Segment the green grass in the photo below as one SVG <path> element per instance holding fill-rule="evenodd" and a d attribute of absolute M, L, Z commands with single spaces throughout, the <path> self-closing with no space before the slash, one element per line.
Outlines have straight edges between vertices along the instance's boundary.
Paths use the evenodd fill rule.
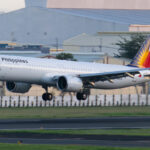
<path fill-rule="evenodd" d="M 35 145 L 29 144 L 31 145 L 23 144 L 0 144 L 0 149 L 3 150 L 142 150 L 140 149 L 145 150 L 150 150 L 150 148 L 123 148 L 117 147 L 119 148 L 115 147 L 116 148 L 109 147 L 93 146 L 88 146 L 72 145 L 66 145 L 68 146 L 64 145 Z"/>
<path fill-rule="evenodd" d="M 55 108 L 51 107 L 46 108 L 0 108 L 0 119 L 9 119 L 13 118 L 18 119 L 22 118 L 22 119 L 41 118 L 82 118 L 94 117 L 113 116 L 150 116 L 150 107 L 146 107 L 147 106 L 143 107 L 64 107 L 59 107 Z"/>
<path fill-rule="evenodd" d="M 75 134 L 92 135 L 119 135 L 136 136 L 150 136 L 150 129 L 108 129 L 110 130 L 98 129 L 82 130 L 46 130 L 43 129 L 39 130 L 4 130 L 0 130 L 0 134 L 3 133 L 32 133 L 49 134 Z"/>

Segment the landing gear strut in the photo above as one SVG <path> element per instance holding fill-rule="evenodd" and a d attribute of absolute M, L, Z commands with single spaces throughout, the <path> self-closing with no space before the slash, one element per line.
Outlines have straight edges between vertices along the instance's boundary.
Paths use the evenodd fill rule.
<path fill-rule="evenodd" d="M 45 101 L 51 101 L 53 99 L 53 95 L 50 93 L 48 93 L 48 87 L 43 87 L 46 91 L 47 92 L 42 95 L 42 99 Z"/>

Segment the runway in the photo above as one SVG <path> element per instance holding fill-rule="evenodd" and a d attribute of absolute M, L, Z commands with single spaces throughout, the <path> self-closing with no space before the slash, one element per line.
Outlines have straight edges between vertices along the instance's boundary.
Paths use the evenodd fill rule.
<path fill-rule="evenodd" d="M 150 128 L 150 117 L 106 117 L 102 118 L 94 118 L 68 119 L 33 119 L 23 120 L 25 119 L 19 120 L 21 119 L 15 120 L 0 120 L 0 128 L 1 130 L 8 129 L 33 129 L 31 130 L 38 129 L 42 129 L 40 128 L 47 129 L 89 129 L 110 129 L 129 128 Z"/>
<path fill-rule="evenodd" d="M 103 117 L 105 118 L 101 118 L 73 119 L 43 119 L 21 120 L 0 120 L 0 128 L 1 130 L 12 129 L 10 130 L 19 129 L 33 129 L 31 130 L 40 129 L 53 129 L 51 130 L 60 129 L 113 129 L 130 128 L 128 129 L 140 128 L 144 129 L 145 128 L 150 128 L 150 117 Z M 90 145 L 121 147 L 150 147 L 150 138 L 148 135 L 147 137 L 141 136 L 135 136 L 105 135 L 77 135 L 55 134 L 51 134 L 23 133 L 25 134 L 19 133 L 1 133 L 0 136 L 0 143 L 16 143 L 21 140 L 23 143 L 28 144 L 59 144 Z"/>
<path fill-rule="evenodd" d="M 49 134 L 31 133 L 27 133 L 23 132 L 25 133 L 0 133 L 0 143 L 18 143 L 18 141 L 20 141 L 25 144 L 60 144 L 73 145 L 71 144 L 78 145 L 90 145 L 105 146 L 109 146 L 130 147 L 150 147 L 150 137 L 136 136 L 131 136 L 113 135 L 80 135 L 54 134 Z"/>
<path fill-rule="evenodd" d="M 89 140 L 73 139 L 39 139 L 23 138 L 0 138 L 0 143 L 17 143 L 21 140 L 23 144 L 53 144 L 58 145 L 56 144 L 67 145 L 89 145 L 102 146 L 119 147 L 150 147 L 150 141 L 115 141 L 111 140 L 113 141 L 101 140 Z"/>

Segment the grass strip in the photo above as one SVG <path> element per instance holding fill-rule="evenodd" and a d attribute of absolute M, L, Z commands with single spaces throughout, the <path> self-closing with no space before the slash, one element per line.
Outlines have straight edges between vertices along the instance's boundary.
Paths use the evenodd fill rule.
<path fill-rule="evenodd" d="M 43 129 L 39 130 L 6 130 L 0 131 L 0 135 L 2 133 L 31 133 L 48 134 L 65 134 L 78 135 L 76 134 L 81 135 L 119 135 L 136 136 L 150 136 L 150 129 L 112 129 L 114 130 L 108 129 L 110 130 L 98 129 L 82 130 L 46 130 Z"/>
<path fill-rule="evenodd" d="M 36 118 L 40 119 L 61 118 L 83 118 L 94 117 L 119 116 L 150 116 L 150 107 L 143 106 L 145 107 L 59 107 L 55 108 L 51 107 L 39 108 L 0 108 L 0 119 L 29 119 Z"/>
<path fill-rule="evenodd" d="M 117 147 L 113 148 L 114 147 L 109 147 L 93 146 L 83 146 L 77 145 L 79 146 L 75 145 L 35 145 L 29 144 L 31 145 L 25 144 L 0 144 L 0 149 L 5 150 L 35 150 L 33 149 L 40 150 L 141 150 L 141 148 L 122 148 L 118 147 L 117 149 Z M 142 148 L 142 150 L 149 150 L 150 148 Z"/>

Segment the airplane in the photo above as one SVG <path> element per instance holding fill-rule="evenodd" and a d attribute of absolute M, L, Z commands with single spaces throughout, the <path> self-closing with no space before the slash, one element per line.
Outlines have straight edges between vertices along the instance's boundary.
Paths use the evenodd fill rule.
<path fill-rule="evenodd" d="M 39 85 L 43 87 L 46 92 L 41 96 L 44 101 L 50 100 L 49 101 L 53 99 L 53 94 L 48 92 L 48 87 L 55 87 L 63 92 L 75 92 L 77 100 L 86 100 L 88 95 L 90 94 L 90 89 L 114 89 L 137 85 L 145 82 L 150 81 L 150 36 L 143 44 L 139 51 L 133 59 L 130 64 L 126 66 L 120 65 L 104 64 L 84 62 L 69 61 L 65 60 L 50 59 L 36 58 L 16 56 L 0 55 L 0 81 L 5 81 L 7 89 L 12 92 L 19 93 L 24 93 L 28 92 L 33 84 Z"/>

